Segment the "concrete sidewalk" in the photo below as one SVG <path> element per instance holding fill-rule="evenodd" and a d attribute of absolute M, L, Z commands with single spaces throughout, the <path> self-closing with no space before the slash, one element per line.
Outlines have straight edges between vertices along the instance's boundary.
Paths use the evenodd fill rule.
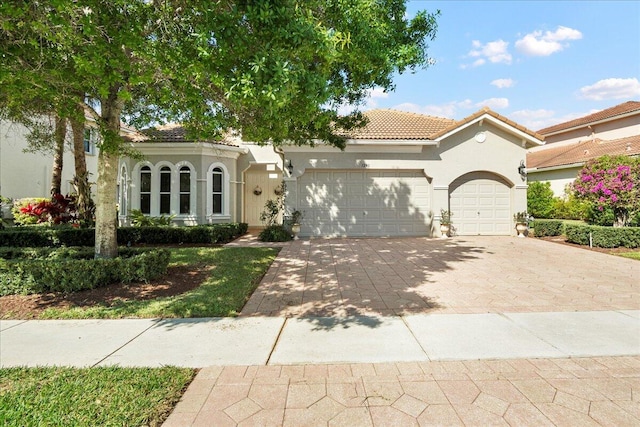
<path fill-rule="evenodd" d="M 111 365 L 132 366 L 153 366 L 171 365 L 193 367 L 204 367 L 216 365 L 287 365 L 341 363 L 371 363 L 538 358 L 554 358 L 640 355 L 640 310 L 540 313 L 437 314 L 421 314 L 402 316 L 375 316 L 288 318 L 262 317 L 193 319 L 62 320 L 40 321 L 0 320 L 0 367 L 61 365 L 78 367 Z"/>

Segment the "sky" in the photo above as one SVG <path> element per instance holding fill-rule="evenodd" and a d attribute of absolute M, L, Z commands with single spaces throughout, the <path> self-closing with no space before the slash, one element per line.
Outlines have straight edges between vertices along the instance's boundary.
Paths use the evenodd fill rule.
<path fill-rule="evenodd" d="M 395 76 L 395 92 L 385 93 L 378 88 L 371 91 L 367 104 L 361 109 L 387 108 L 461 120 L 485 106 L 534 131 L 592 113 L 631 100 L 640 101 L 640 1 L 416 1 L 407 3 L 408 17 L 413 16 L 418 10 L 439 11 L 437 38 L 429 42 L 428 54 L 435 63 L 424 70 Z"/>

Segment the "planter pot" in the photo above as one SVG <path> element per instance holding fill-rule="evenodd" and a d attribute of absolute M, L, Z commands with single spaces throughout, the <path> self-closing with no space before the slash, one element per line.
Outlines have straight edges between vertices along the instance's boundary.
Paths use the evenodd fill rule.
<path fill-rule="evenodd" d="M 440 226 L 441 234 L 441 238 L 445 238 L 449 237 L 450 229 L 450 225 L 448 224 L 441 224 Z"/>
<path fill-rule="evenodd" d="M 291 226 L 291 230 L 293 234 L 294 238 L 294 240 L 299 240 L 298 235 L 300 231 L 300 224 L 292 224 Z"/>
<path fill-rule="evenodd" d="M 516 223 L 516 229 L 518 233 L 518 237 L 524 238 L 525 237 L 526 237 L 524 233 L 528 230 L 528 228 L 527 224 L 523 223 Z"/>

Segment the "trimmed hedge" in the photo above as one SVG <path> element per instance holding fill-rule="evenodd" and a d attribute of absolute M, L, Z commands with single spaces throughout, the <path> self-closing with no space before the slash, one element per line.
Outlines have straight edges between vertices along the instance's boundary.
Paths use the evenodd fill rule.
<path fill-rule="evenodd" d="M 584 245 L 589 245 L 589 237 L 591 232 L 592 242 L 594 247 L 610 248 L 619 247 L 636 248 L 640 247 L 640 227 L 607 227 L 588 225 L 583 225 L 565 224 L 565 234 L 568 242 Z"/>
<path fill-rule="evenodd" d="M 217 224 L 186 227 L 171 227 L 167 226 L 145 227 L 121 227 L 117 229 L 117 239 L 119 245 L 147 244 L 176 244 L 185 243 L 208 244 L 217 244 L 226 243 L 246 233 L 249 224 L 243 223 L 231 223 L 229 224 Z M 0 231 L 0 246 L 13 247 L 26 247 L 95 246 L 95 232 L 94 228 L 86 229 L 67 227 L 18 227 Z"/>
<path fill-rule="evenodd" d="M 119 282 L 129 283 L 152 280 L 165 274 L 169 263 L 170 253 L 167 249 L 142 250 L 122 249 L 118 258 L 112 259 L 93 259 L 93 251 L 86 248 L 46 249 L 42 248 L 30 248 L 22 250 L 13 248 L 2 250 L 0 262 L 0 295 L 41 293 L 48 292 L 70 292 L 96 288 Z"/>
<path fill-rule="evenodd" d="M 563 222 L 560 220 L 546 220 L 535 220 L 532 225 L 534 232 L 535 237 L 556 236 L 562 235 L 564 230 Z"/>

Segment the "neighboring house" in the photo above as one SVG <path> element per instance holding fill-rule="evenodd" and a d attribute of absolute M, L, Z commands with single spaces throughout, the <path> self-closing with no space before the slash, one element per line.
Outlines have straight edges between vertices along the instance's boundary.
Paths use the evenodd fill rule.
<path fill-rule="evenodd" d="M 567 185 L 573 182 L 581 169 L 588 160 L 605 155 L 625 155 L 636 156 L 640 155 L 640 102 L 634 101 L 629 101 L 610 108 L 576 119 L 539 130 L 538 133 L 545 137 L 545 146 L 531 149 L 527 156 L 528 178 L 529 182 L 540 181 L 549 181 L 556 196 L 562 196 Z"/>
<path fill-rule="evenodd" d="M 453 211 L 452 221 L 457 235 L 515 235 L 513 213 L 526 210 L 526 179 L 522 172 L 527 149 L 543 144 L 541 136 L 486 108 L 460 121 L 392 110 L 375 110 L 365 113 L 370 120 L 367 126 L 347 136 L 346 150 L 342 151 L 316 140 L 314 146 L 284 146 L 280 149 L 248 143 L 230 134 L 219 141 L 195 141 L 187 138 L 184 127 L 168 125 L 129 134 L 126 140 L 143 155 L 142 159 L 124 157 L 119 162 L 118 200 L 120 224 L 129 224 L 130 211 L 136 209 L 150 216 L 173 215 L 177 225 L 231 222 L 245 222 L 252 226 L 261 226 L 260 216 L 267 200 L 276 198 L 282 183 L 286 185 L 285 202 L 287 215 L 297 208 L 304 212 L 301 235 L 322 237 L 341 236 L 438 236 L 441 209 Z M 40 193 L 6 194 L 12 197 L 47 195 L 50 166 L 48 170 L 38 171 L 44 181 Z M 24 169 L 12 171 L 23 180 L 28 176 Z"/>
<path fill-rule="evenodd" d="M 27 137 L 29 130 L 20 124 L 4 120 L 0 120 L 0 195 L 14 199 L 28 197 L 51 197 L 50 191 L 53 163 L 53 154 L 24 152 L 27 147 Z M 70 139 L 72 135 L 69 127 L 65 152 L 63 158 L 63 166 L 61 188 L 62 193 L 67 194 L 73 191 L 72 181 L 75 174 L 74 158 Z M 87 169 L 90 173 L 90 181 L 95 182 L 97 174 L 97 132 L 89 127 L 85 134 L 85 149 Z"/>
<path fill-rule="evenodd" d="M 449 209 L 453 212 L 452 222 L 458 235 L 514 235 L 513 213 L 526 210 L 526 182 L 518 167 L 525 159 L 526 149 L 543 144 L 541 136 L 486 108 L 460 121 L 390 110 L 375 110 L 365 113 L 370 121 L 365 128 L 350 135 L 344 152 L 318 142 L 315 147 L 301 146 L 284 146 L 286 165 L 292 172 L 285 180 L 288 193 L 286 203 L 289 212 L 295 209 L 304 211 L 301 236 L 439 236 L 440 209 Z"/>

